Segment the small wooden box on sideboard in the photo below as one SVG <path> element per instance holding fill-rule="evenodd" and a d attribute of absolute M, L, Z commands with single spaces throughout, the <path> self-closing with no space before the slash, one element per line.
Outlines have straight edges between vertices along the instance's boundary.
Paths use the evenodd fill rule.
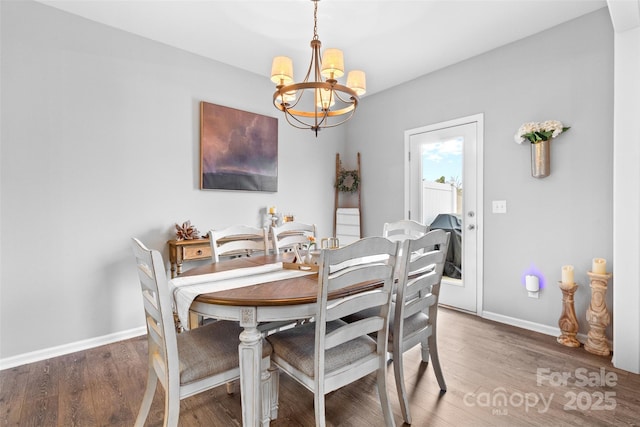
<path fill-rule="evenodd" d="M 209 238 L 199 238 L 201 239 L 185 240 L 169 240 L 168 242 L 170 251 L 171 277 L 173 278 L 182 273 L 182 264 L 186 261 L 203 260 L 212 258 L 212 256 Z"/>

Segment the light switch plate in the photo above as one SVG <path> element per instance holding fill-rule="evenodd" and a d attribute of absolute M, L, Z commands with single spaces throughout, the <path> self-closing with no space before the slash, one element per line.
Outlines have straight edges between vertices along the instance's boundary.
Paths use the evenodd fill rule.
<path fill-rule="evenodd" d="M 507 211 L 507 204 L 506 200 L 496 200 L 492 201 L 492 212 L 495 213 L 506 213 Z"/>

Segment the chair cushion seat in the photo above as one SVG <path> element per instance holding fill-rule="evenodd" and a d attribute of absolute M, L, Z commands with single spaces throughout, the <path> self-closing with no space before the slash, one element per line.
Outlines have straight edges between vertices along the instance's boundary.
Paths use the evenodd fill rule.
<path fill-rule="evenodd" d="M 218 321 L 198 328 L 177 334 L 177 339 L 180 367 L 180 384 L 186 384 L 219 373 L 239 367 L 239 355 L 238 351 L 239 337 L 242 329 L 237 322 Z M 263 357 L 269 357 L 273 351 L 271 345 L 263 340 L 262 351 Z"/>
<path fill-rule="evenodd" d="M 312 378 L 314 377 L 314 366 L 315 332 L 316 323 L 307 323 L 307 324 L 272 334 L 267 337 L 273 348 L 273 353 L 286 361 L 292 366 Z M 376 342 L 370 337 L 363 336 L 329 349 L 325 353 L 325 372 L 330 373 L 366 356 L 376 352 Z M 342 319 L 326 323 L 327 334 L 347 324 Z"/>
<path fill-rule="evenodd" d="M 429 323 L 429 319 L 428 315 L 422 312 L 419 312 L 415 314 L 405 319 L 404 318 L 403 333 L 403 337 L 407 337 L 409 335 L 427 327 Z M 390 326 L 389 342 L 392 342 L 393 338 L 393 325 Z"/>

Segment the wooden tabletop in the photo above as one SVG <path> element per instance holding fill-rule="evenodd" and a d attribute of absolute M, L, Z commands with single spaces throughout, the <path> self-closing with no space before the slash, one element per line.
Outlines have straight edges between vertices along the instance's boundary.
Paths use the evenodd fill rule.
<path fill-rule="evenodd" d="M 318 285 L 318 273 L 286 279 L 244 287 L 199 295 L 194 301 L 210 304 L 237 306 L 277 306 L 313 303 L 317 301 Z M 294 254 L 290 253 L 276 255 L 262 255 L 237 258 L 194 268 L 184 272 L 181 277 L 191 276 L 251 267 L 280 262 L 292 262 Z M 347 288 L 335 293 L 329 294 L 329 300 L 343 297 L 366 290 L 376 288 L 380 284 L 373 282 L 368 282 Z"/>

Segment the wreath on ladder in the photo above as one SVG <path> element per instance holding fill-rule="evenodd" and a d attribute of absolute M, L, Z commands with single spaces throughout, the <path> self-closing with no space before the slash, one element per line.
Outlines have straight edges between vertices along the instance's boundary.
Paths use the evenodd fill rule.
<path fill-rule="evenodd" d="M 347 170 L 341 169 L 337 176 L 335 186 L 339 191 L 344 192 L 353 193 L 357 191 L 359 187 L 360 178 L 357 170 Z"/>

